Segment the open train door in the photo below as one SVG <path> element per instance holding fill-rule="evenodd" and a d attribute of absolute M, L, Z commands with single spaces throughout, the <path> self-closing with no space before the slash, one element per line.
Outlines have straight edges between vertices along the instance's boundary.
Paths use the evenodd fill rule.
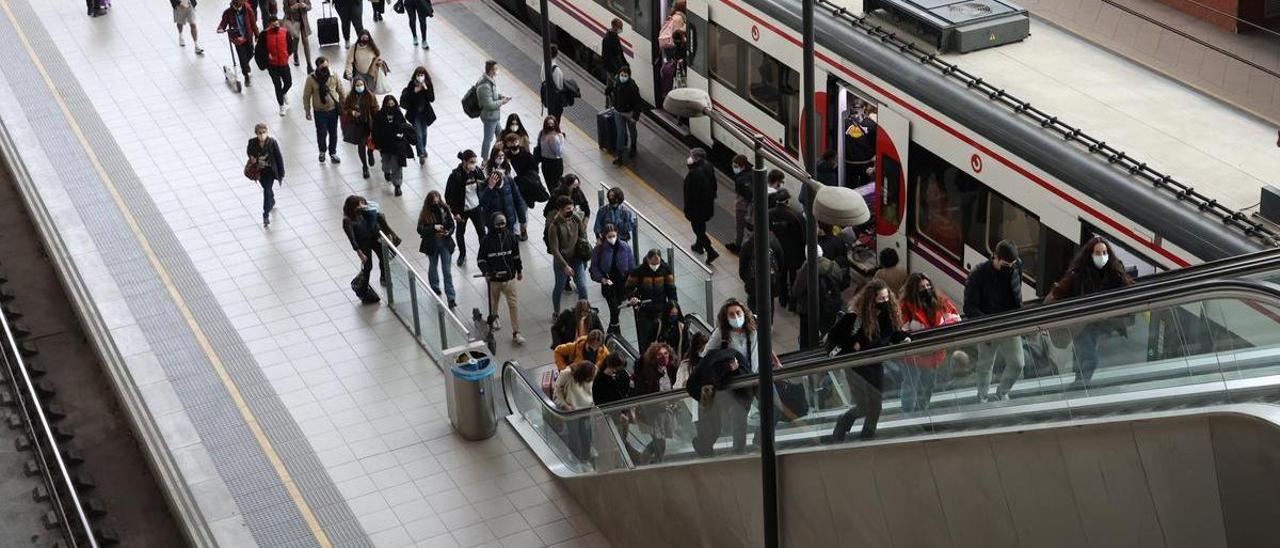
<path fill-rule="evenodd" d="M 664 91 L 669 88 L 686 87 L 710 91 L 707 67 L 708 30 L 708 0 L 688 0 L 686 4 L 689 48 L 685 70 L 677 71 L 665 61 L 665 56 L 659 44 L 661 32 L 674 4 L 674 0 L 637 0 L 641 2 L 650 1 L 654 3 L 653 24 L 650 37 L 654 62 L 652 72 L 655 106 L 661 107 Z M 679 130 L 687 132 L 705 143 L 713 143 L 710 119 L 705 117 L 686 120 L 676 120 L 663 112 L 659 117 Z"/>
<path fill-rule="evenodd" d="M 876 160 L 874 169 L 875 193 L 875 203 L 872 210 L 875 226 L 877 251 L 889 248 L 895 249 L 904 261 L 907 256 L 905 208 L 907 189 L 906 170 L 910 139 L 910 119 L 882 105 L 874 117 L 876 136 Z"/>

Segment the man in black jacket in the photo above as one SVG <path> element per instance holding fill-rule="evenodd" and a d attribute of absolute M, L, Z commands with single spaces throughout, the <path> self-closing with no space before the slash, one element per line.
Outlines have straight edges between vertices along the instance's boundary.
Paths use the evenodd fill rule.
<path fill-rule="evenodd" d="M 505 296 L 511 318 L 513 341 L 516 345 L 522 345 L 527 341 L 520 332 L 518 313 L 516 282 L 523 279 L 518 238 L 507 229 L 507 218 L 502 214 L 494 214 L 492 229 L 482 238 L 477 256 L 477 264 L 487 281 L 489 292 L 489 322 L 491 329 L 496 330 L 501 327 L 496 314 L 496 305 L 499 297 Z"/>
<path fill-rule="evenodd" d="M 615 135 L 615 156 L 614 165 L 621 165 L 625 162 L 623 154 L 627 144 L 630 144 L 630 157 L 636 158 L 638 148 L 636 124 L 640 116 L 643 104 L 637 84 L 631 78 L 631 69 L 624 65 L 617 74 L 617 80 L 614 85 Z"/>
<path fill-rule="evenodd" d="M 714 249 L 706 233 L 706 225 L 714 215 L 717 184 L 713 168 L 706 159 L 706 153 L 704 149 L 697 147 L 692 149 L 687 160 L 688 172 L 683 181 L 684 204 L 683 209 L 686 219 L 690 221 L 696 240 L 690 247 L 696 254 L 707 254 L 706 263 L 709 267 L 719 255 Z"/>
<path fill-rule="evenodd" d="M 778 274 L 777 284 L 779 304 L 786 308 L 794 310 L 794 304 L 790 298 L 790 288 L 794 283 L 798 270 L 806 259 L 805 221 L 790 205 L 790 192 L 781 188 L 783 173 L 774 169 L 770 174 L 770 185 L 771 191 L 768 197 L 770 209 L 770 223 L 784 251 L 783 255 L 779 257 L 781 269 Z M 775 173 L 777 178 L 776 187 L 774 181 Z"/>
<path fill-rule="evenodd" d="M 997 244 L 993 257 L 974 268 L 966 281 L 963 308 L 966 317 L 974 318 L 1016 310 L 1022 306 L 1022 267 L 1016 244 L 1006 239 Z M 1023 348 L 1020 337 L 1014 336 L 982 344 L 982 358 L 977 367 L 977 397 L 980 402 L 987 402 L 992 373 L 998 359 L 1003 361 L 1004 367 L 995 399 L 1006 400 L 1013 385 L 1021 375 L 1024 364 Z"/>
<path fill-rule="evenodd" d="M 627 65 L 620 35 L 623 28 L 623 22 L 617 18 L 613 18 L 610 29 L 603 37 L 601 47 L 601 56 L 605 73 L 605 79 L 606 85 L 610 85 L 623 67 Z"/>

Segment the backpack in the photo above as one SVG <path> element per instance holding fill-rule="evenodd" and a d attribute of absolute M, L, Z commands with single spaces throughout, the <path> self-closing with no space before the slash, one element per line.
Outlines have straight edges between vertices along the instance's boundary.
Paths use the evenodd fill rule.
<path fill-rule="evenodd" d="M 819 295 L 819 308 L 817 317 L 819 321 L 819 329 L 825 331 L 833 324 L 836 316 L 842 307 L 841 290 L 838 283 L 829 276 L 819 276 L 819 283 L 818 287 Z"/>
<path fill-rule="evenodd" d="M 670 49 L 675 47 L 673 36 L 674 30 L 674 17 L 668 17 L 661 28 L 658 40 L 659 45 L 661 49 Z"/>
<path fill-rule="evenodd" d="M 461 103 L 463 111 L 468 117 L 474 119 L 479 117 L 482 111 L 478 96 L 478 90 L 479 82 L 469 88 L 462 98 Z"/>

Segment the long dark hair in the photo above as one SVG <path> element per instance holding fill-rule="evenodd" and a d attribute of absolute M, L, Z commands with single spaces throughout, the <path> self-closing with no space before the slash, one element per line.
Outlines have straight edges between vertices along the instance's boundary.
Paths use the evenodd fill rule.
<path fill-rule="evenodd" d="M 1134 282 L 1125 270 L 1123 264 L 1117 256 L 1114 248 L 1107 240 L 1100 236 L 1095 236 L 1082 245 L 1071 263 L 1066 274 L 1053 288 L 1051 295 L 1055 300 L 1070 297 L 1093 288 L 1079 288 L 1081 284 L 1100 285 L 1109 280 L 1119 286 L 1128 286 Z M 1100 244 L 1106 248 L 1109 258 L 1107 263 L 1100 269 L 1096 268 L 1092 262 L 1093 248 Z"/>
<path fill-rule="evenodd" d="M 561 132 L 559 121 L 553 116 L 546 116 L 543 121 L 543 126 L 539 134 L 539 138 L 544 137 L 548 132 L 553 131 L 558 133 Z M 552 127 L 548 128 L 546 123 L 551 121 Z"/>
<path fill-rule="evenodd" d="M 443 217 L 451 215 L 451 211 L 438 190 L 431 190 L 424 200 L 418 221 L 419 224 L 436 224 L 441 222 Z M 441 210 L 442 218 L 436 218 L 435 212 L 432 203 L 433 197 L 437 200 Z"/>
<path fill-rule="evenodd" d="M 425 78 L 424 84 L 427 88 L 432 87 L 432 79 L 426 67 L 421 65 L 416 68 L 410 78 L 408 85 L 411 87 L 416 81 L 417 74 L 423 74 Z"/>
<path fill-rule="evenodd" d="M 349 195 L 344 201 L 342 210 L 345 218 L 354 220 L 357 214 L 357 210 L 367 201 L 362 196 L 356 195 Z"/>
<path fill-rule="evenodd" d="M 900 329 L 903 322 L 900 307 L 896 297 L 883 280 L 874 278 L 866 283 L 855 298 L 856 315 L 861 319 L 861 328 L 865 333 L 868 341 L 878 341 L 880 336 L 880 327 L 877 308 L 876 295 L 880 290 L 887 290 L 889 298 L 888 302 L 890 325 L 892 329 Z"/>
<path fill-rule="evenodd" d="M 931 320 L 936 317 L 937 311 L 945 310 L 950 302 L 946 296 L 938 293 L 931 280 L 925 273 L 916 272 L 909 275 L 902 289 L 901 302 L 923 310 Z M 923 298 L 924 292 L 918 288 L 925 281 L 929 281 L 934 296 L 931 300 Z"/>
<path fill-rule="evenodd" d="M 518 125 L 518 129 L 514 132 L 526 139 L 528 138 L 528 133 L 526 128 L 519 116 L 514 112 L 507 117 L 506 123 L 503 127 L 503 132 L 509 131 L 510 126 L 513 121 Z"/>
<path fill-rule="evenodd" d="M 367 29 L 361 31 L 358 35 L 357 41 L 357 45 L 359 44 L 359 40 L 367 36 L 369 39 L 368 46 L 373 52 L 377 57 L 381 57 L 380 50 L 372 36 L 371 32 Z"/>
<path fill-rule="evenodd" d="M 745 319 L 743 328 L 746 333 L 754 333 L 757 328 L 756 318 L 747 305 L 735 298 L 731 297 L 724 302 L 717 313 L 716 325 L 721 334 L 723 341 L 728 339 L 733 328 L 728 324 L 728 310 L 732 307 L 740 307 L 744 313 Z"/>

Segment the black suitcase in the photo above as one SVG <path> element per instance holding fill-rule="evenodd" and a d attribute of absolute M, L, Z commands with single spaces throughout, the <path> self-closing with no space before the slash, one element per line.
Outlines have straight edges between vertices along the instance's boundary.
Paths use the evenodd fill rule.
<path fill-rule="evenodd" d="M 358 275 L 351 282 L 351 287 L 353 291 L 363 304 L 374 304 L 380 302 L 380 298 L 370 285 L 369 280 L 369 276 L 363 275 Z"/>
<path fill-rule="evenodd" d="M 614 125 L 616 122 L 616 111 L 610 108 L 598 113 L 597 118 L 597 140 L 601 150 L 616 150 L 616 130 Z"/>
<path fill-rule="evenodd" d="M 316 29 L 319 46 L 337 45 L 339 38 L 339 19 L 333 15 L 330 8 L 329 13 L 321 13 L 322 17 L 317 19 L 317 25 Z M 329 5 L 327 2 L 323 5 Z"/>

